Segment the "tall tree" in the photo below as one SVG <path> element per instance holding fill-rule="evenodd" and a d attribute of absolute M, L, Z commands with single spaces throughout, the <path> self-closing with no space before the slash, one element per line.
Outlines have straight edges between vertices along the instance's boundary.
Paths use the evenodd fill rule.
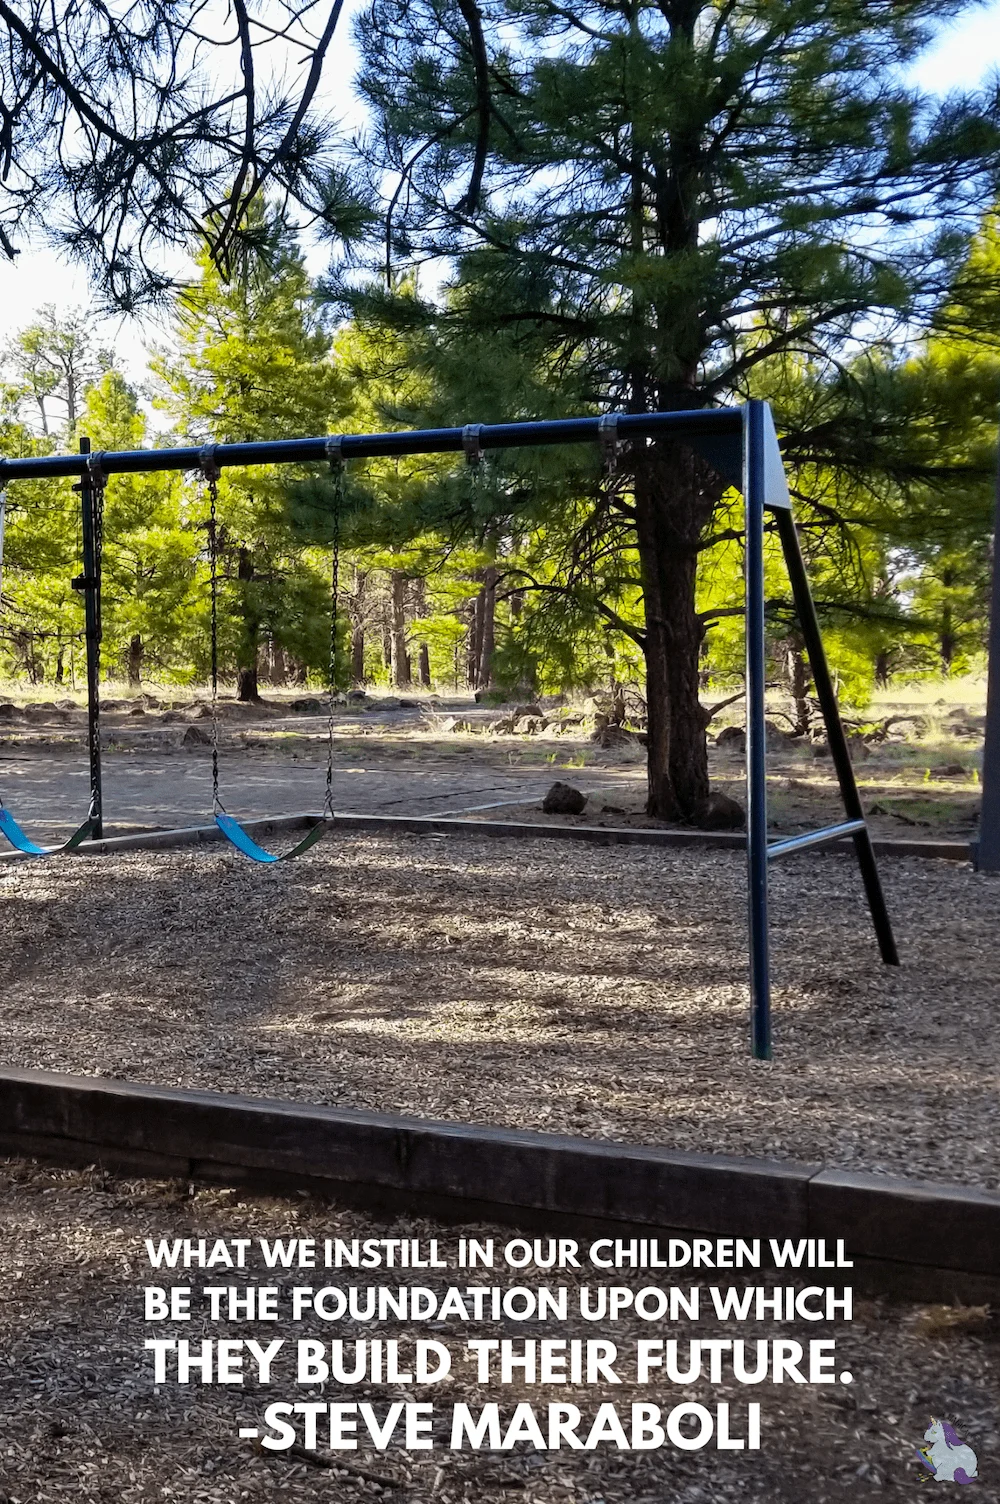
<path fill-rule="evenodd" d="M 5 364 L 15 386 L 32 405 L 37 407 L 42 434 L 48 436 L 54 424 L 66 433 L 74 428 L 89 386 L 113 365 L 113 352 L 97 347 L 88 317 L 82 310 L 72 309 L 60 316 L 53 305 L 44 305 L 35 320 L 12 337 L 3 353 Z"/>
<path fill-rule="evenodd" d="M 182 477 L 172 471 L 109 476 L 104 499 L 102 573 L 103 658 L 112 673 L 123 674 L 134 688 L 148 676 L 185 679 L 199 659 L 195 637 L 200 624 L 195 587 L 196 561 L 201 540 L 184 513 Z M 138 405 L 135 393 L 118 371 L 109 371 L 89 390 L 78 431 L 91 439 L 93 450 L 138 449 L 147 441 L 147 422 Z"/>
<path fill-rule="evenodd" d="M 363 88 L 378 118 L 378 168 L 396 178 L 386 209 L 385 287 L 334 291 L 357 312 L 419 332 L 438 369 L 466 368 L 473 390 L 518 365 L 533 376 L 509 385 L 508 410 L 541 381 L 553 394 L 548 406 L 578 411 L 681 409 L 741 398 L 760 364 L 792 349 L 832 373 L 864 341 L 902 339 L 938 305 L 996 183 L 1000 138 L 998 99 L 953 97 L 938 105 L 904 83 L 905 66 L 927 41 L 930 27 L 960 10 L 958 0 L 574 0 L 486 0 L 470 8 L 459 0 L 376 0 L 357 27 L 364 58 Z M 632 448 L 630 485 L 594 493 L 581 533 L 616 537 L 644 611 L 636 637 L 644 654 L 649 715 L 649 812 L 665 818 L 693 818 L 709 789 L 703 713 L 698 701 L 698 661 L 703 629 L 696 602 L 697 565 L 725 488 L 716 474 L 691 452 L 661 442 Z M 444 259 L 451 268 L 451 296 L 421 299 L 399 283 L 400 269 Z M 809 456 L 829 456 L 830 434 L 811 432 Z M 496 493 L 501 510 L 518 492 L 507 486 Z M 479 418 L 466 390 L 463 417 Z M 494 379 L 493 407 L 505 400 Z"/>
<path fill-rule="evenodd" d="M 330 357 L 330 339 L 319 320 L 309 279 L 293 237 L 279 224 L 254 209 L 254 235 L 269 242 L 265 260 L 249 259 L 238 276 L 226 282 L 206 252 L 200 259 L 200 279 L 177 304 L 177 353 L 159 357 L 153 364 L 164 384 L 163 405 L 176 414 L 179 431 L 188 442 L 230 443 L 260 439 L 299 437 L 334 432 L 350 398 L 347 388 Z M 220 556 L 226 579 L 225 645 L 235 658 L 240 699 L 257 699 L 258 654 L 265 643 L 276 643 L 313 668 L 325 664 L 329 631 L 325 564 L 302 549 L 289 522 L 287 501 L 295 470 L 256 467 L 250 470 L 226 469 L 220 482 Z"/>
<path fill-rule="evenodd" d="M 7 492 L 2 589 L 0 600 L 0 636 L 6 668 L 36 684 L 50 673 L 57 683 L 62 683 L 68 666 L 72 670 L 74 649 L 82 634 L 83 620 L 79 594 L 71 588 L 71 579 L 79 570 L 78 530 L 79 502 L 66 484 L 36 480 L 13 483 Z M 0 417 L 0 444 L 5 454 L 17 457 L 49 452 L 52 444 L 13 418 Z"/>

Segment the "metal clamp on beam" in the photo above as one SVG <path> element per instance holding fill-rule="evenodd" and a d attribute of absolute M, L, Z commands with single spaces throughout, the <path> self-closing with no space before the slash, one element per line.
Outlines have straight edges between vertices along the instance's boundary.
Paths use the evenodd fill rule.
<path fill-rule="evenodd" d="M 101 490 L 106 483 L 107 475 L 104 466 L 104 451 L 90 453 L 86 454 L 86 473 L 88 482 L 94 490 Z"/>
<path fill-rule="evenodd" d="M 468 424 L 463 427 L 462 434 L 462 444 L 467 464 L 471 467 L 475 467 L 480 464 L 482 457 L 481 435 L 484 425 L 480 424 Z"/>
<path fill-rule="evenodd" d="M 343 448 L 344 435 L 329 436 L 325 442 L 326 456 L 331 468 L 335 470 L 342 468 L 344 463 Z"/>
<path fill-rule="evenodd" d="M 206 482 L 217 481 L 221 475 L 221 470 L 216 458 L 217 445 L 211 444 L 202 447 L 199 451 L 199 469 Z"/>
<path fill-rule="evenodd" d="M 619 414 L 606 414 L 600 417 L 598 424 L 598 436 L 601 450 L 602 466 L 606 473 L 613 473 L 617 466 L 621 445 L 619 434 Z"/>

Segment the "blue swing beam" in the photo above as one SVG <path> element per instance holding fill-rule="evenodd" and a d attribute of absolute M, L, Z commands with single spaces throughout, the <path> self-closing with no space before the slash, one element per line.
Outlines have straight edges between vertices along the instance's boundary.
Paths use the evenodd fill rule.
<path fill-rule="evenodd" d="M 899 964 L 896 947 L 828 666 L 795 526 L 773 419 L 767 402 L 751 401 L 742 406 L 433 429 L 216 445 L 212 456 L 219 467 L 320 463 L 329 459 L 332 442 L 343 461 L 414 454 L 460 453 L 606 441 L 609 432 L 618 440 L 675 439 L 703 456 L 728 484 L 742 492 L 745 505 L 745 537 L 748 917 L 750 962 L 750 1047 L 755 1059 L 772 1058 L 767 873 L 770 860 L 849 836 L 853 843 L 881 956 L 885 964 Z M 835 825 L 774 843 L 768 842 L 766 788 L 764 519 L 770 513 L 781 543 L 847 818 Z M 85 522 L 98 476 L 202 468 L 202 450 L 196 446 L 0 460 L 0 490 L 15 479 L 75 477 L 83 493 Z M 284 861 L 318 840 L 326 823 L 322 816 L 294 851 L 276 857 L 257 844 L 232 816 L 216 812 L 220 832 L 245 855 L 258 862 Z M 98 819 L 101 806 L 97 677 L 97 627 L 87 635 L 91 762 Z M 85 561 L 86 577 L 82 582 L 96 620 L 99 585 Z"/>

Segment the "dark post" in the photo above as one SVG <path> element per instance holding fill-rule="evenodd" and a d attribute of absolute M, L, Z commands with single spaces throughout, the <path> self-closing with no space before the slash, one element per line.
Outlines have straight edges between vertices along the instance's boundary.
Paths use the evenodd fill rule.
<path fill-rule="evenodd" d="M 993 545 L 993 571 L 989 635 L 988 682 L 982 781 L 982 797 L 978 840 L 974 854 L 977 869 L 981 871 L 1000 871 L 1000 467 L 998 469 Z"/>
<path fill-rule="evenodd" d="M 764 403 L 752 400 L 745 408 L 744 458 L 745 540 L 747 791 L 747 848 L 749 916 L 751 1054 L 757 1059 L 771 1059 L 770 993 L 768 935 L 765 686 L 765 645 L 764 542 L 763 523 L 765 484 Z"/>
<path fill-rule="evenodd" d="M 81 583 L 84 593 L 88 704 L 88 734 L 91 784 L 91 814 L 94 824 L 92 839 L 103 838 L 102 805 L 102 786 L 99 705 L 100 650 L 101 641 L 100 562 L 98 551 L 96 505 L 98 500 L 89 470 L 84 470 L 80 482 L 82 526 L 83 574 Z M 91 450 L 90 439 L 85 437 L 80 439 L 80 453 L 89 454 Z"/>
<path fill-rule="evenodd" d="M 829 744 L 848 821 L 864 821 L 864 813 L 823 645 L 820 628 L 793 519 L 790 511 L 776 511 L 775 515 L 796 608 L 808 653 L 812 675 L 822 710 Z M 882 959 L 886 964 L 899 965 L 899 959 L 867 825 L 863 824 L 852 836 Z"/>

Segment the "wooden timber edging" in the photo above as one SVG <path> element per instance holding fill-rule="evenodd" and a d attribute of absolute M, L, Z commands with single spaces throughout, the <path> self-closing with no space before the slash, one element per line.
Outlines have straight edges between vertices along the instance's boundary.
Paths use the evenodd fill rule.
<path fill-rule="evenodd" d="M 700 850 L 723 849 L 745 850 L 746 841 L 743 833 L 613 827 L 569 826 L 521 821 L 477 820 L 429 816 L 407 816 L 337 813 L 331 829 L 384 833 L 401 832 L 419 835 L 467 835 L 485 838 L 560 839 L 599 845 L 637 845 Z M 217 826 L 213 824 L 169 830 L 156 830 L 82 843 L 74 855 L 109 855 L 119 852 L 166 849 L 220 842 L 224 839 Z M 938 840 L 890 840 L 873 838 L 873 847 L 878 856 L 930 858 L 966 862 L 974 859 L 976 843 Z M 321 817 L 304 813 L 246 821 L 245 828 L 260 841 L 309 826 Z M 851 851 L 852 842 L 847 838 L 823 848 L 829 852 Z M 17 852 L 2 852 L 0 862 L 29 860 Z"/>
<path fill-rule="evenodd" d="M 98 1164 L 117 1173 L 236 1186 L 285 1195 L 302 1191 L 378 1211 L 409 1211 L 453 1221 L 491 1221 L 549 1232 L 702 1235 L 769 1239 L 844 1239 L 855 1270 L 821 1277 L 917 1300 L 991 1300 L 1000 1295 L 1000 1193 L 792 1163 L 714 1155 L 312 1105 L 29 1070 L 0 1071 L 0 1154 L 74 1165 Z"/>

